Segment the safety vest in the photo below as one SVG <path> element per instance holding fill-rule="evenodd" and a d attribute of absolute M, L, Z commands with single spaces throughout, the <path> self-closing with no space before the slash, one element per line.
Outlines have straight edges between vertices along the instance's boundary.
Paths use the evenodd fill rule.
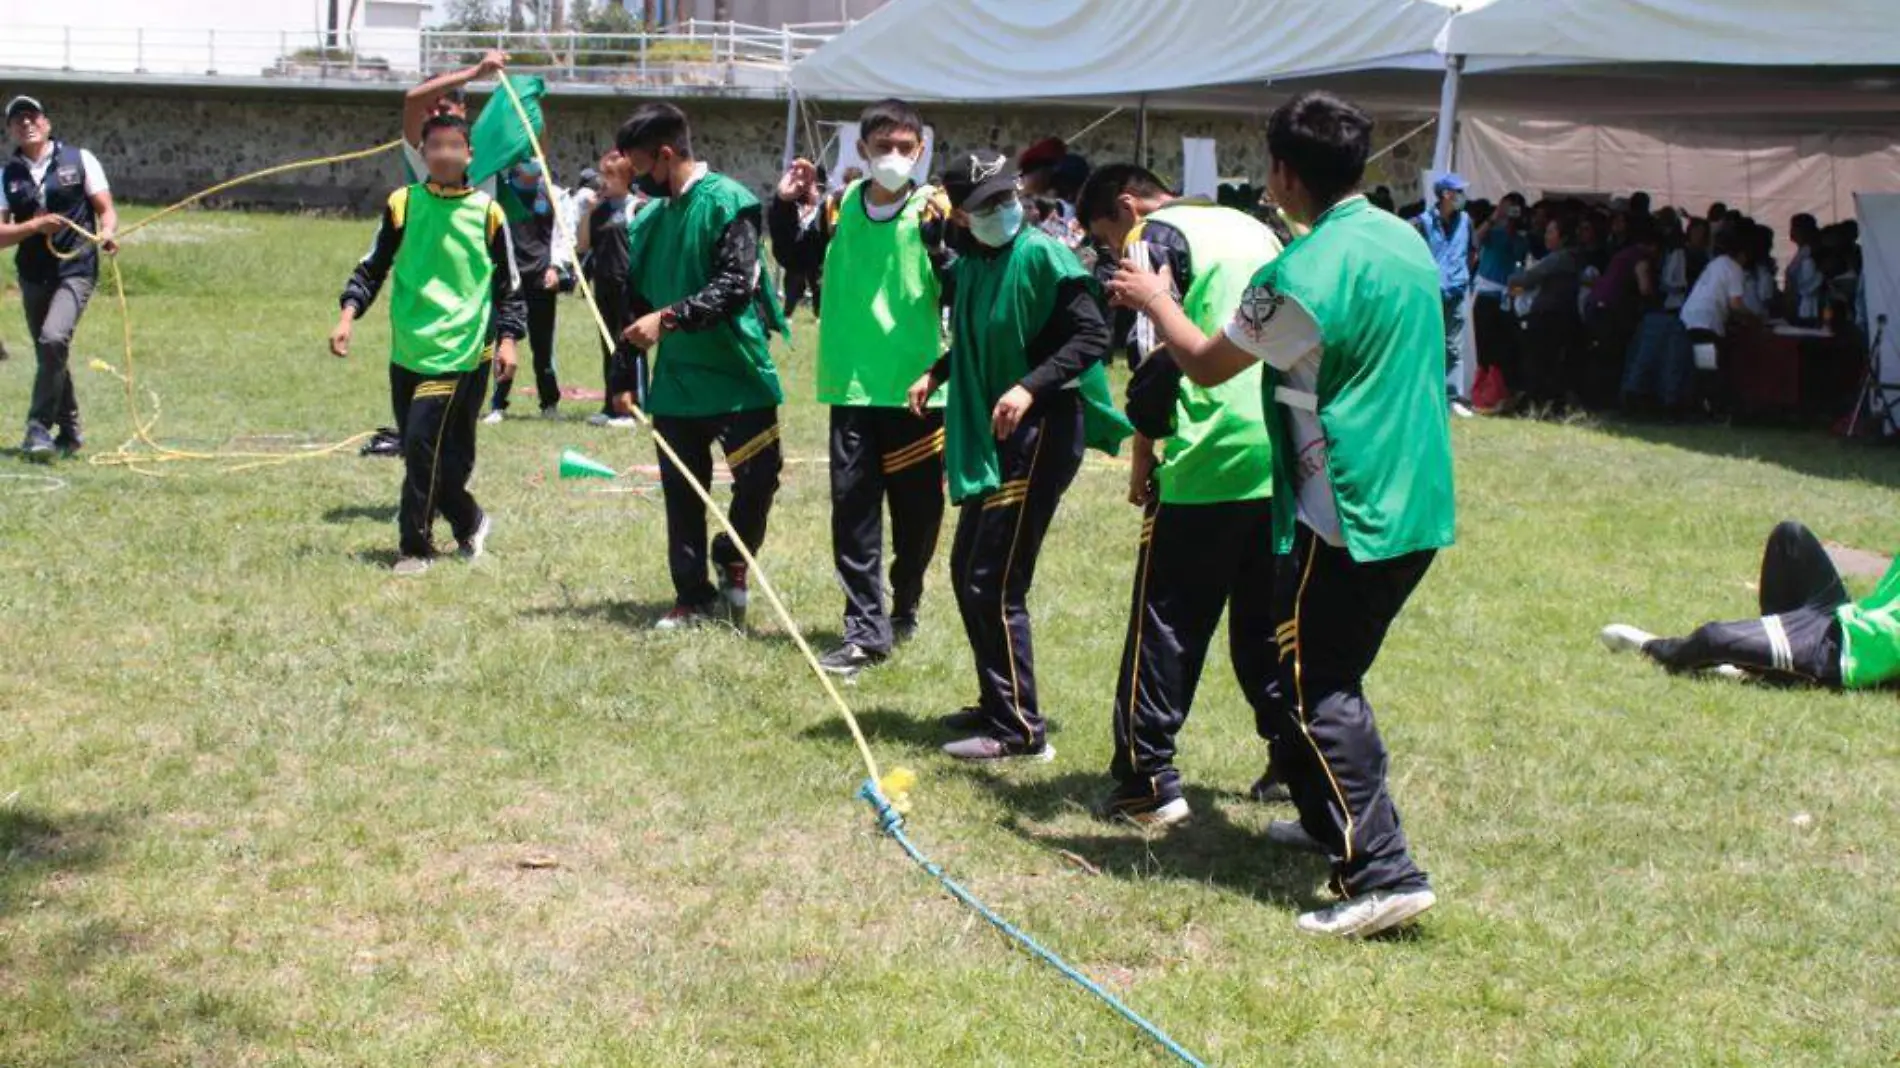
<path fill-rule="evenodd" d="M 96 215 L 85 187 L 85 168 L 81 150 L 55 140 L 52 145 L 53 160 L 40 183 L 33 182 L 29 161 L 18 149 L 6 163 L 2 179 L 8 211 L 13 222 L 24 222 L 42 214 L 55 214 L 93 232 L 97 229 Z M 16 247 L 16 267 L 21 281 L 50 286 L 67 277 L 97 278 L 97 254 L 93 244 L 72 228 L 63 228 L 50 238 L 33 236 Z"/>
<path fill-rule="evenodd" d="M 391 362 L 420 374 L 435 375 L 475 370 L 489 355 L 493 318 L 495 268 L 489 245 L 506 218 L 490 196 L 470 188 L 439 193 L 421 182 L 394 192 L 388 202 L 390 217 L 404 233 L 390 269 Z"/>
<path fill-rule="evenodd" d="M 1157 475 L 1162 503 L 1199 504 L 1254 500 L 1270 496 L 1273 488 L 1272 441 L 1263 413 L 1261 366 L 1257 364 L 1224 383 L 1208 389 L 1183 378 L 1175 408 L 1175 433 L 1167 439 Z M 1182 305 L 1189 318 L 1208 336 L 1218 336 L 1231 318 L 1253 275 L 1280 253 L 1280 242 L 1265 225 L 1240 211 L 1212 205 L 1176 202 L 1147 216 L 1147 221 L 1164 224 L 1180 232 L 1187 241 L 1192 274 Z"/>
<path fill-rule="evenodd" d="M 880 222 L 867 217 L 863 202 L 866 184 L 859 180 L 844 193 L 824 261 L 825 313 L 820 320 L 816 374 L 818 402 L 836 406 L 905 407 L 909 386 L 931 368 L 942 348 L 940 288 L 923 236 L 923 216 L 937 190 L 927 185 L 913 190 L 894 218 Z"/>
<path fill-rule="evenodd" d="M 1447 409 L 1444 394 L 1444 321 L 1436 265 L 1409 225 L 1356 196 L 1334 206 L 1253 279 L 1270 300 L 1278 296 L 1295 298 L 1317 323 L 1322 345 L 1316 396 L 1296 396 L 1281 373 L 1270 369 L 1262 381 L 1268 403 L 1313 405 L 1326 435 L 1328 471 L 1347 548 L 1355 562 L 1375 562 L 1454 543 L 1455 495 Z M 1284 411 L 1269 421 L 1275 432 L 1275 535 L 1281 551 L 1290 551 L 1295 517 L 1294 455 Z"/>

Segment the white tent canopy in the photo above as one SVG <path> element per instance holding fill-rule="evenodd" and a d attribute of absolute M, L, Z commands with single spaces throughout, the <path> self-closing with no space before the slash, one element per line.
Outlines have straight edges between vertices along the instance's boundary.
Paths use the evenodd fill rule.
<path fill-rule="evenodd" d="M 798 63 L 791 74 L 794 90 L 806 97 L 867 100 L 890 96 L 922 101 L 962 101 L 1084 97 L 1126 100 L 1142 94 L 1168 94 L 1182 106 L 1222 106 L 1223 94 L 1198 90 L 1378 68 L 1443 70 L 1433 46 L 1451 10 L 1436 0 L 1272 0 L 1242 3 L 1220 0 L 897 0 Z"/>
<path fill-rule="evenodd" d="M 1440 54 L 1488 57 L 1497 61 L 1561 58 L 1580 63 L 1700 63 L 1733 66 L 1876 66 L 1900 63 L 1900 39 L 1893 24 L 1900 9 L 1892 0 L 1813 0 L 1803 4 L 1780 0 L 1493 0 L 1471 5 L 1450 20 L 1434 46 Z"/>

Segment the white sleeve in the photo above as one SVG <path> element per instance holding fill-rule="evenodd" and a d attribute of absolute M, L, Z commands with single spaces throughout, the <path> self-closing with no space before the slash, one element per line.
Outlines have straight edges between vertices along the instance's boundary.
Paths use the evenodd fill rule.
<path fill-rule="evenodd" d="M 1724 286 L 1723 294 L 1725 306 L 1735 300 L 1745 298 L 1747 294 L 1747 278 L 1738 265 L 1736 265 L 1724 272 L 1722 279 Z"/>
<path fill-rule="evenodd" d="M 1227 338 L 1246 353 L 1280 370 L 1288 370 L 1321 347 L 1322 340 L 1318 324 L 1307 309 L 1294 297 L 1279 292 L 1267 285 L 1253 285 L 1246 290 L 1224 332 Z"/>
<path fill-rule="evenodd" d="M 575 262 L 575 245 L 578 222 L 572 198 L 559 187 L 550 184 L 548 190 L 552 202 L 550 206 L 557 214 L 551 240 L 550 261 L 553 266 L 562 269 L 571 269 Z"/>
<path fill-rule="evenodd" d="M 89 150 L 81 149 L 81 155 L 84 174 L 85 192 L 88 197 L 109 192 L 110 188 L 103 169 L 95 156 Z"/>

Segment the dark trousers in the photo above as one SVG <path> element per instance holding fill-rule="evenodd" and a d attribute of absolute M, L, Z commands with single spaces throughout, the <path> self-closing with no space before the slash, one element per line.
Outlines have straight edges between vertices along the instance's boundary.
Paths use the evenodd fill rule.
<path fill-rule="evenodd" d="M 1504 297 L 1481 293 L 1473 302 L 1472 320 L 1477 358 L 1480 367 L 1499 367 L 1509 388 L 1520 389 L 1522 372 L 1516 362 L 1518 326 L 1516 318 L 1507 310 Z"/>
<path fill-rule="evenodd" d="M 447 520 L 457 541 L 473 536 L 483 514 L 467 487 L 476 459 L 476 432 L 491 365 L 485 361 L 473 371 L 429 376 L 392 364 L 390 370 L 392 397 L 402 438 L 405 472 L 399 508 L 400 551 L 406 556 L 429 556 L 433 553 L 432 526 L 437 513 Z"/>
<path fill-rule="evenodd" d="M 1766 544 L 1759 582 L 1760 619 L 1705 624 L 1686 638 L 1654 640 L 1644 646 L 1645 653 L 1674 671 L 1691 671 L 1727 664 L 1768 675 L 1835 688 L 1842 686 L 1840 658 L 1842 637 L 1835 611 L 1850 599 L 1841 578 L 1819 540 L 1802 524 L 1790 521 L 1775 527 Z"/>
<path fill-rule="evenodd" d="M 22 280 L 21 289 L 28 328 L 36 347 L 37 365 L 28 418 L 49 430 L 60 429 L 69 437 L 77 438 L 80 432 L 78 407 L 70 367 L 70 346 L 77 324 L 94 290 L 94 279 L 73 276 L 48 285 Z"/>
<path fill-rule="evenodd" d="M 613 405 L 614 396 L 622 392 L 632 394 L 634 404 L 641 412 L 646 408 L 648 379 L 646 354 L 619 339 L 628 323 L 625 290 L 610 282 L 595 280 L 594 291 L 596 305 L 613 341 L 611 345 L 602 340 L 602 374 L 605 394 L 601 411 L 611 415 L 616 415 Z"/>
<path fill-rule="evenodd" d="M 937 546 L 944 513 L 943 468 L 944 427 L 942 413 L 933 411 L 921 419 L 902 408 L 832 407 L 830 415 L 830 474 L 832 497 L 832 540 L 839 581 L 845 593 L 844 640 L 874 653 L 888 653 L 893 645 L 893 619 L 914 624 L 923 593 L 925 577 Z M 887 618 L 884 605 L 883 514 L 888 500 L 892 528 L 891 613 Z"/>
<path fill-rule="evenodd" d="M 1350 897 L 1376 890 L 1414 890 L 1428 886 L 1426 875 L 1414 863 L 1387 785 L 1388 756 L 1362 685 L 1393 621 L 1436 555 L 1428 551 L 1379 562 L 1355 562 L 1346 549 L 1330 546 L 1302 525 L 1276 584 L 1280 698 L 1266 727 L 1276 766 L 1291 792 L 1303 828 L 1334 857 L 1333 888 Z"/>
<path fill-rule="evenodd" d="M 1208 650 L 1224 610 L 1230 607 L 1229 646 L 1236 678 L 1259 723 L 1278 703 L 1274 647 L 1274 567 L 1271 504 L 1270 499 L 1207 504 L 1150 504 L 1145 516 L 1114 710 L 1114 754 L 1109 773 L 1125 784 L 1146 781 L 1155 793 L 1177 781 L 1175 740 L 1193 704 Z"/>
<path fill-rule="evenodd" d="M 1532 402 L 1547 405 L 1562 405 L 1570 388 L 1574 350 L 1578 344 L 1582 324 L 1574 317 L 1557 314 L 1534 313 L 1524 323 L 1520 336 L 1519 360 L 1523 370 L 1524 388 Z"/>
<path fill-rule="evenodd" d="M 670 444 L 695 479 L 709 488 L 713 473 L 712 445 L 719 444 L 735 479 L 728 519 L 754 555 L 763 547 L 769 513 L 779 482 L 782 460 L 777 408 L 764 408 L 708 417 L 653 417 L 654 430 Z M 706 508 L 680 471 L 662 451 L 659 459 L 667 522 L 669 566 L 678 606 L 704 606 L 718 594 L 708 577 Z M 723 532 L 712 541 L 711 561 L 724 568 L 744 561 Z"/>
<path fill-rule="evenodd" d="M 1008 440 L 998 443 L 1001 486 L 990 494 L 962 501 L 950 562 L 953 586 L 975 663 L 979 692 L 978 707 L 986 722 L 985 732 L 1000 740 L 1036 747 L 1044 741 L 1045 725 L 1037 700 L 1027 599 L 1042 542 L 1064 493 L 1079 469 L 1084 449 L 1081 406 L 1073 391 L 1063 391 L 1036 404 Z"/>
<path fill-rule="evenodd" d="M 523 290 L 527 314 L 527 343 L 531 350 L 536 392 L 540 408 L 544 411 L 557 407 L 560 400 L 560 391 L 555 363 L 556 301 L 558 294 L 550 290 Z M 507 411 L 513 381 L 502 381 L 495 384 L 493 407 L 499 411 Z"/>
<path fill-rule="evenodd" d="M 809 293 L 814 318 L 819 317 L 821 313 L 822 282 L 820 273 L 786 269 L 783 276 L 785 296 L 783 312 L 789 318 L 803 298 Z"/>

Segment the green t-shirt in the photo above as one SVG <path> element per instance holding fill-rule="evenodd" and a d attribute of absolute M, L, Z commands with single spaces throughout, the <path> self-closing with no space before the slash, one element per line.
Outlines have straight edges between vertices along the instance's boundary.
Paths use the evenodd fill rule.
<path fill-rule="evenodd" d="M 655 347 L 648 410 L 658 416 L 703 417 L 778 406 L 784 400 L 777 371 L 769 351 L 768 329 L 782 329 L 782 319 L 767 287 L 760 284 L 742 311 L 702 330 L 671 332 Z M 656 201 L 630 224 L 629 280 L 631 288 L 655 308 L 665 308 L 702 290 L 711 279 L 714 250 L 728 226 L 743 214 L 762 215 L 759 199 L 737 182 L 721 174 L 707 172 L 679 196 Z"/>
<path fill-rule="evenodd" d="M 996 402 L 1028 373 L 1027 346 L 1053 314 L 1058 285 L 1071 278 L 1096 283 L 1068 248 L 1039 231 L 1026 228 L 1005 248 L 993 255 L 964 255 L 957 260 L 952 318 L 953 329 L 946 408 L 946 472 L 953 503 L 994 491 L 1000 484 L 1000 459 L 990 420 Z M 1082 373 L 1075 385 L 1084 407 L 1084 431 L 1089 447 L 1114 455 L 1133 429 L 1111 399 L 1104 367 L 1098 362 Z"/>
<path fill-rule="evenodd" d="M 1334 206 L 1253 279 L 1234 326 L 1266 334 L 1282 300 L 1296 300 L 1317 326 L 1320 346 L 1316 393 L 1305 401 L 1316 405 L 1325 440 L 1325 466 L 1346 547 L 1354 561 L 1371 562 L 1449 546 L 1454 542 L 1455 493 L 1444 378 L 1444 319 L 1436 265 L 1411 226 L 1357 195 Z M 1285 373 L 1275 366 L 1262 379 L 1275 447 L 1275 533 L 1281 551 L 1290 551 L 1297 504 L 1296 469 L 1301 453 L 1293 446 L 1281 390 L 1294 391 Z"/>
<path fill-rule="evenodd" d="M 494 294 L 494 266 L 488 245 L 493 236 L 507 221 L 493 198 L 469 188 L 444 195 L 419 182 L 395 191 L 388 200 L 389 215 L 404 233 L 390 268 L 390 305 L 393 363 L 421 374 L 435 375 L 471 371 L 490 355 Z"/>
<path fill-rule="evenodd" d="M 1210 389 L 1182 378 L 1174 414 L 1175 431 L 1165 442 L 1157 475 L 1162 503 L 1203 504 L 1263 499 L 1271 495 L 1273 484 L 1272 443 L 1263 412 L 1260 365 Z M 1187 240 L 1192 277 L 1181 304 L 1191 320 L 1208 336 L 1217 336 L 1231 318 L 1254 273 L 1281 253 L 1280 242 L 1264 224 L 1244 213 L 1204 202 L 1176 202 L 1150 214 L 1146 220 L 1172 227 Z M 1129 238 L 1131 247 L 1141 241 L 1141 226 Z"/>
<path fill-rule="evenodd" d="M 924 217 L 939 193 L 928 185 L 912 191 L 893 219 L 873 221 L 865 211 L 866 182 L 858 181 L 844 193 L 824 261 L 825 313 L 820 320 L 817 361 L 817 401 L 836 406 L 905 408 L 909 386 L 928 371 L 941 353 L 941 290 L 923 235 Z"/>
<path fill-rule="evenodd" d="M 1872 595 L 1860 601 L 1843 605 L 1836 612 L 1842 632 L 1841 668 L 1843 685 L 1849 688 L 1871 688 L 1900 679 L 1900 560 L 1890 567 Z"/>

